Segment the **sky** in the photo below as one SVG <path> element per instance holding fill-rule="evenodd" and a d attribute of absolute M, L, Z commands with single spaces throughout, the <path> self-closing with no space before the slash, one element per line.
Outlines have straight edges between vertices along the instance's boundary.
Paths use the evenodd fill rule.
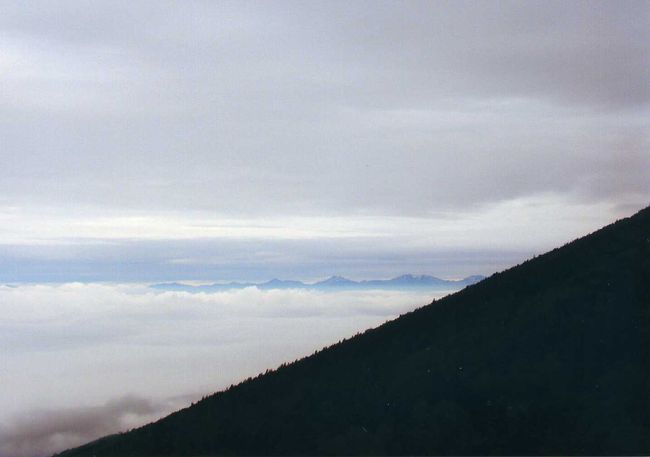
<path fill-rule="evenodd" d="M 359 1 L 291 2 L 37 1 L 0 3 L 0 282 L 210 280 L 266 280 L 276 277 L 311 280 L 339 273 L 358 279 L 413 273 L 452 278 L 497 271 L 626 216 L 648 204 L 650 159 L 650 3 L 642 1 L 412 2 Z"/>

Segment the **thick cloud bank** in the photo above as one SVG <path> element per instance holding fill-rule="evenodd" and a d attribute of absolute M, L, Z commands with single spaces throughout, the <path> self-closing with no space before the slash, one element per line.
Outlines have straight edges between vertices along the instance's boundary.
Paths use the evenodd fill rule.
<path fill-rule="evenodd" d="M 304 290 L 260 290 L 253 288 L 210 294 L 190 294 L 182 292 L 158 293 L 143 285 L 97 284 L 70 283 L 55 285 L 0 286 L 1 317 L 0 322 L 0 343 L 2 390 L 0 394 L 0 456 L 5 457 L 40 456 L 111 433 L 137 426 L 181 407 L 195 399 L 286 361 L 295 359 L 431 301 L 432 294 L 380 291 L 326 293 Z"/>
<path fill-rule="evenodd" d="M 75 446 L 112 432 L 127 429 L 157 418 L 160 415 L 182 406 L 182 404 L 173 402 L 155 403 L 147 399 L 133 396 L 126 396 L 111 400 L 101 406 L 69 408 L 57 410 L 43 409 L 20 414 L 13 418 L 8 427 L 0 433 L 0 451 L 2 456 L 33 456 L 44 455 L 49 452 Z"/>

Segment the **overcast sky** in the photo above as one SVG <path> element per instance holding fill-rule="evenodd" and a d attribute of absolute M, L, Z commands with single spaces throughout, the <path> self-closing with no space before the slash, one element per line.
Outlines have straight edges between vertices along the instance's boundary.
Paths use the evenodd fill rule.
<path fill-rule="evenodd" d="M 275 276 L 308 279 L 341 273 L 354 277 L 383 277 L 408 272 L 451 277 L 492 272 L 582 235 L 650 203 L 650 2 L 460 2 L 185 2 L 43 2 L 0 2 L 0 281 L 211 279 L 268 279 Z"/>

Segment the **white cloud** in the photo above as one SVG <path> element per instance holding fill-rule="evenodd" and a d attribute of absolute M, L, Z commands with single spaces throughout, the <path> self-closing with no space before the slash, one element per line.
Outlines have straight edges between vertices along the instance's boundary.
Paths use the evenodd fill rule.
<path fill-rule="evenodd" d="M 43 408 L 21 413 L 13 418 L 9 426 L 0 430 L 0 455 L 10 457 L 30 457 L 46 455 L 83 444 L 96 438 L 120 430 L 126 430 L 156 419 L 161 415 L 182 407 L 195 398 L 178 398 L 156 403 L 144 398 L 130 395 L 111 400 L 100 406 L 67 408 L 55 410 Z"/>
<path fill-rule="evenodd" d="M 426 247 L 435 239 L 435 245 L 451 248 L 483 248 L 488 246 L 514 249 L 548 247 L 603 225 L 613 218 L 627 215 L 628 207 L 623 213 L 615 202 L 585 202 L 570 196 L 547 192 L 459 210 L 438 211 L 421 217 L 364 215 L 344 216 L 278 216 L 261 219 L 226 216 L 220 217 L 205 211 L 161 211 L 144 213 L 126 210 L 101 211 L 84 208 L 74 211 L 53 207 L 0 206 L 0 234 L 5 243 L 14 245 L 103 242 L 126 240 L 198 240 L 205 239 L 248 240 L 297 240 L 378 238 L 405 241 Z M 520 234 L 521 228 L 535 226 L 549 224 L 552 230 Z M 498 240 L 499 233 L 507 238 L 507 242 Z M 646 201 L 638 200 L 635 204 L 640 207 Z"/>
<path fill-rule="evenodd" d="M 26 284 L 16 287 L 0 286 L 2 317 L 0 321 L 0 374 L 3 386 L 0 402 L 0 454 L 4 456 L 44 455 L 66 446 L 143 423 L 179 407 L 181 403 L 168 400 L 181 394 L 193 398 L 218 390 L 264 370 L 309 354 L 315 350 L 430 302 L 433 294 L 384 291 L 327 293 L 303 290 L 260 290 L 253 288 L 209 294 L 160 293 L 139 284 Z M 44 446 L 36 454 L 34 446 Z"/>

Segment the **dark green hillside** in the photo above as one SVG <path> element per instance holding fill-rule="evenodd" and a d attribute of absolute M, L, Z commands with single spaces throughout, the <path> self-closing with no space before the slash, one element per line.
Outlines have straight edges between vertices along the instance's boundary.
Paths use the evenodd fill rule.
<path fill-rule="evenodd" d="M 650 208 L 635 215 L 488 279 L 349 340 L 217 394 L 157 422 L 124 434 L 111 436 L 67 452 L 65 456 L 92 455 L 194 455 L 467 454 L 650 454 L 650 393 L 648 347 L 650 340 Z"/>

